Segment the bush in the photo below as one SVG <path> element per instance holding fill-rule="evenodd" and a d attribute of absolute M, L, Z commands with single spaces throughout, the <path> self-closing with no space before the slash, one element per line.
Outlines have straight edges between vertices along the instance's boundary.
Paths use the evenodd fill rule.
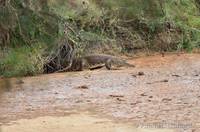
<path fill-rule="evenodd" d="M 42 54 L 43 50 L 39 47 L 35 47 L 33 48 L 25 46 L 23 46 L 23 47 L 15 49 L 10 49 L 9 52 L 5 53 L 4 51 L 5 57 L 1 59 L 0 60 L 0 75 L 2 75 L 6 77 L 19 76 L 26 76 L 35 75 L 43 72 L 43 65 L 44 59 L 42 58 Z"/>
<path fill-rule="evenodd" d="M 5 76 L 20 75 L 33 75 L 42 72 L 43 56 L 42 52 L 45 50 L 45 57 L 49 55 L 53 48 L 58 46 L 57 45 L 59 41 L 67 36 L 64 35 L 65 27 L 63 26 L 66 22 L 74 31 L 74 33 L 69 33 L 69 38 L 74 42 L 76 49 L 76 55 L 81 56 L 85 54 L 101 52 L 112 54 L 135 52 L 137 50 L 146 49 L 156 51 L 161 50 L 166 51 L 183 50 L 192 51 L 193 48 L 199 48 L 200 44 L 200 29 L 199 4 L 198 0 L 113 0 L 59 0 L 55 1 L 51 0 L 11 0 L 4 4 L 0 3 L 0 48 L 5 49 L 0 61 L 0 74 Z M 29 61 L 28 57 L 34 60 L 35 61 Z M 41 46 L 43 49 L 37 48 Z M 45 45 L 44 47 L 40 44 Z"/>

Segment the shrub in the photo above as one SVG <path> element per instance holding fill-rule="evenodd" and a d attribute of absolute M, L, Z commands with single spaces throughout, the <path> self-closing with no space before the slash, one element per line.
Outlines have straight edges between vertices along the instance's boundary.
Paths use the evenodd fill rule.
<path fill-rule="evenodd" d="M 20 48 L 16 48 L 8 50 L 7 53 L 5 52 L 4 51 L 5 57 L 0 60 L 0 75 L 2 75 L 6 77 L 19 76 L 26 76 L 35 75 L 43 72 L 43 66 L 44 58 L 43 60 L 42 55 L 43 49 L 42 51 L 41 47 L 30 47 L 24 46 Z"/>

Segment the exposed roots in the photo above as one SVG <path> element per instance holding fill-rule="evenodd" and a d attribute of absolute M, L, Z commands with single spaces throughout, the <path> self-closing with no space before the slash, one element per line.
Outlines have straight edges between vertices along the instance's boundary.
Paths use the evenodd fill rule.
<path fill-rule="evenodd" d="M 44 66 L 44 73 L 51 73 L 58 72 L 62 72 L 66 71 L 71 68 L 74 57 L 75 52 L 75 42 L 68 36 L 68 32 L 66 31 L 65 30 L 65 35 L 63 40 L 57 44 L 58 46 L 54 48 L 52 49 L 54 49 L 49 56 L 48 58 L 47 56 L 47 62 Z M 68 30 L 69 28 L 70 32 L 72 29 L 68 27 L 64 27 Z M 73 33 L 75 33 L 74 31 Z"/>
<path fill-rule="evenodd" d="M 44 73 L 46 73 L 61 72 L 65 71 L 71 67 L 73 58 L 74 56 L 74 49 L 71 45 L 67 43 L 64 43 L 60 45 L 51 53 L 50 57 L 48 57 L 47 62 L 44 66 Z"/>

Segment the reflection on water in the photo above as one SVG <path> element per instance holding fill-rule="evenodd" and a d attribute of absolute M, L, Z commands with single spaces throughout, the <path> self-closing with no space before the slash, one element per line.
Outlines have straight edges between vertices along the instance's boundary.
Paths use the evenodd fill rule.
<path fill-rule="evenodd" d="M 19 78 L 7 78 L 3 79 L 0 79 L 0 97 L 3 93 L 12 92 L 13 89 L 19 87 L 17 88 L 21 88 L 23 83 L 23 81 Z"/>
<path fill-rule="evenodd" d="M 10 92 L 12 87 L 12 84 L 11 79 L 3 79 L 1 80 L 0 81 L 0 92 Z"/>

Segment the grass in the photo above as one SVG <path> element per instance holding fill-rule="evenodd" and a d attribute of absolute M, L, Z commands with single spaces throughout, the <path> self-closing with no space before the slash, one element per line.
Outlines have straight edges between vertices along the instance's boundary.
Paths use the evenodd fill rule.
<path fill-rule="evenodd" d="M 7 7 L 0 9 L 2 15 L 0 17 L 0 32 L 2 24 L 6 31 L 10 33 L 9 42 L 6 46 L 6 50 L 0 52 L 0 76 L 2 75 L 7 77 L 16 76 L 21 76 L 34 75 L 42 73 L 42 66 L 44 62 L 44 51 L 47 47 L 51 51 L 56 46 L 56 42 L 63 34 L 64 28 L 63 23 L 66 22 L 73 28 L 76 33 L 75 35 L 71 35 L 71 37 L 76 43 L 75 45 L 77 49 L 76 54 L 81 56 L 87 53 L 94 53 L 101 52 L 114 54 L 123 53 L 125 54 L 140 48 L 157 51 L 157 49 L 170 51 L 177 50 L 183 50 L 192 51 L 193 48 L 200 48 L 200 11 L 195 4 L 194 0 L 166 0 L 165 3 L 159 3 L 160 0 L 105 0 L 101 1 L 97 0 L 89 0 L 83 5 L 82 0 L 52 0 L 46 1 L 47 5 L 42 5 L 39 1 L 34 4 L 35 0 L 28 0 L 29 2 L 18 1 L 11 4 Z M 76 35 L 78 35 L 82 40 L 78 40 Z M 165 49 L 161 49 L 166 46 L 172 46 Z M 27 4 L 27 6 L 23 8 L 23 4 Z M 166 25 L 170 26 L 170 30 Z M 164 45 L 165 46 L 159 45 L 159 43 Z M 33 3 L 28 5 L 27 3 Z"/>
<path fill-rule="evenodd" d="M 1 59 L 0 64 L 0 75 L 5 77 L 20 76 L 29 76 L 38 74 L 42 73 L 43 67 L 43 63 L 42 54 L 43 50 L 41 48 L 37 47 L 30 47 L 24 46 L 19 48 L 9 49 L 6 53 L 4 50 L 4 58 Z"/>

